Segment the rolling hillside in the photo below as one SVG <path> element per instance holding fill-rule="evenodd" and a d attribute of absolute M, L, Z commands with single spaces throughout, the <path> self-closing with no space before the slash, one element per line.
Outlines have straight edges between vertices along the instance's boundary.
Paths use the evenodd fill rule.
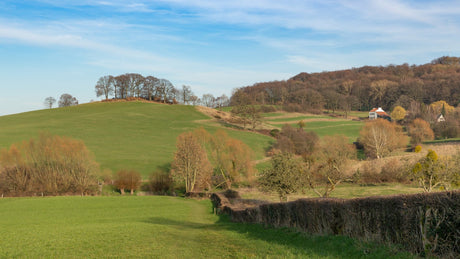
<path fill-rule="evenodd" d="M 175 149 L 175 140 L 180 133 L 202 127 L 211 132 L 221 128 L 218 124 L 209 122 L 210 118 L 199 112 L 193 106 L 172 105 L 138 102 L 127 102 L 101 103 L 97 102 L 70 107 L 36 111 L 0 117 L 0 149 L 7 147 L 14 143 L 36 137 L 42 132 L 71 137 L 83 140 L 88 148 L 95 154 L 96 160 L 103 168 L 110 168 L 113 172 L 124 168 L 137 170 L 145 177 L 158 168 L 167 168 L 172 160 Z M 257 159 L 263 158 L 265 149 L 269 147 L 272 139 L 266 136 L 249 132 L 237 131 L 225 128 L 229 135 L 246 143 L 254 150 Z"/>

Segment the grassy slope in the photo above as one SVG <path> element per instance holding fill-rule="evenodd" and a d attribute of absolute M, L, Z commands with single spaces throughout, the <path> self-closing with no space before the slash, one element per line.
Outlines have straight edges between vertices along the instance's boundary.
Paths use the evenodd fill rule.
<path fill-rule="evenodd" d="M 0 199 L 0 222 L 2 222 L 2 237 L 0 241 L 0 258 L 99 258 L 103 257 L 130 258 L 243 258 L 251 257 L 302 258 L 407 258 L 409 254 L 396 253 L 394 249 L 358 242 L 349 238 L 328 236 L 312 237 L 290 231 L 272 229 L 257 225 L 231 223 L 227 220 L 212 214 L 209 201 L 198 201 L 179 198 L 153 196 L 135 197 L 61 197 L 39 198 L 16 198 Z"/>
<path fill-rule="evenodd" d="M 0 117 L 0 148 L 5 148 L 12 144 L 38 136 L 40 132 L 48 132 L 52 134 L 63 135 L 83 140 L 87 146 L 95 155 L 102 168 L 109 168 L 115 171 L 124 168 L 137 170 L 145 176 L 160 167 L 167 167 L 172 160 L 175 149 L 175 139 L 181 133 L 202 126 L 211 131 L 215 131 L 219 127 L 206 123 L 208 117 L 198 112 L 193 106 L 170 105 L 136 102 L 121 102 L 117 103 L 93 103 L 71 107 L 37 111 Z M 262 158 L 267 147 L 272 139 L 263 135 L 226 129 L 230 136 L 238 138 L 250 146 L 256 152 L 256 159 Z"/>
<path fill-rule="evenodd" d="M 290 113 L 268 113 L 269 116 L 264 116 L 266 123 L 276 127 L 281 128 L 285 124 L 289 124 L 295 127 L 298 127 L 297 123 L 303 119 L 306 125 L 304 129 L 307 131 L 313 131 L 321 137 L 328 135 L 342 134 L 348 137 L 351 142 L 355 141 L 359 136 L 359 132 L 363 126 L 363 122 L 359 121 L 347 120 L 339 118 L 335 118 L 327 116 L 319 115 L 306 115 L 298 114 L 294 116 L 296 114 Z M 276 117 L 272 116 L 274 114 L 278 115 Z"/>

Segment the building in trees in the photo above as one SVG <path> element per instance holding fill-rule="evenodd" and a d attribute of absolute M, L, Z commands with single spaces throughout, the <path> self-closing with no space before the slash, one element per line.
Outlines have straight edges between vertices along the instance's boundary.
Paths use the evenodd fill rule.
<path fill-rule="evenodd" d="M 369 120 L 375 120 L 379 118 L 386 119 L 390 119 L 390 116 L 380 107 L 378 108 L 373 108 L 369 113 Z"/>

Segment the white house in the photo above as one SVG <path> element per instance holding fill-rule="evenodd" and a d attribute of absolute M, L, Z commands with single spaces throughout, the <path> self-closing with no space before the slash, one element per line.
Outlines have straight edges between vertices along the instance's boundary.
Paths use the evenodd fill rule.
<path fill-rule="evenodd" d="M 389 118 L 390 116 L 380 107 L 378 108 L 373 108 L 369 113 L 369 120 L 374 120 L 378 118 Z"/>

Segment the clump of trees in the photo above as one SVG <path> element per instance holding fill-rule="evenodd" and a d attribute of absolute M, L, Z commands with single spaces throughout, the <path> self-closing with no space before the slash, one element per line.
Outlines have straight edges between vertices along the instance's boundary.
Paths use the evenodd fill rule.
<path fill-rule="evenodd" d="M 60 96 L 58 104 L 59 107 L 65 107 L 78 105 L 78 100 L 76 98 L 69 94 L 65 93 Z"/>
<path fill-rule="evenodd" d="M 254 169 L 251 163 L 252 156 L 252 151 L 247 145 L 240 141 L 229 137 L 225 131 L 219 130 L 215 134 L 211 134 L 202 128 L 190 132 L 185 132 L 178 136 L 176 144 L 176 150 L 172 164 L 172 177 L 178 182 L 185 185 L 186 192 L 194 192 L 204 190 L 210 190 L 214 188 L 222 188 L 226 189 L 231 188 L 234 184 L 246 181 L 248 182 L 253 180 Z"/>
<path fill-rule="evenodd" d="M 310 188 L 320 197 L 329 197 L 330 194 L 338 185 L 349 177 L 348 169 L 352 158 L 356 157 L 356 150 L 354 145 L 350 144 L 346 137 L 339 135 L 325 137 L 320 141 L 314 132 L 305 132 L 302 128 L 296 129 L 291 126 L 285 125 L 277 136 L 277 140 L 274 146 L 272 161 L 272 167 L 264 171 L 259 179 L 260 188 L 264 191 L 273 191 L 277 192 L 281 200 L 286 200 L 289 194 L 305 190 L 305 188 Z"/>
<path fill-rule="evenodd" d="M 12 196 L 51 195 L 76 194 L 82 195 L 92 194 L 97 191 L 97 175 L 99 168 L 92 155 L 82 141 L 60 136 L 54 136 L 47 134 L 41 134 L 38 138 L 11 145 L 10 148 L 1 150 L 0 155 L 0 188 L 2 193 Z"/>
<path fill-rule="evenodd" d="M 65 107 L 78 105 L 78 101 L 76 98 L 69 94 L 65 93 L 60 96 L 58 103 L 58 107 Z M 50 96 L 50 97 L 45 98 L 44 103 L 45 107 L 49 109 L 51 109 L 56 102 L 56 99 Z"/>
<path fill-rule="evenodd" d="M 121 170 L 116 173 L 114 182 L 114 186 L 118 189 L 119 189 L 121 194 L 123 195 L 125 194 L 125 190 L 130 190 L 130 194 L 133 195 L 135 190 L 136 190 L 140 187 L 142 178 L 141 177 L 140 173 L 134 170 Z"/>
<path fill-rule="evenodd" d="M 315 150 L 319 139 L 316 133 L 312 131 L 307 132 L 301 128 L 295 128 L 288 124 L 283 126 L 281 131 L 278 135 L 275 143 L 273 148 L 280 150 L 284 152 L 290 153 L 304 157 L 310 156 Z"/>
<path fill-rule="evenodd" d="M 99 78 L 95 86 L 96 97 L 104 97 L 106 101 L 110 98 L 117 99 L 138 98 L 142 98 L 147 100 L 173 104 L 174 103 L 179 103 L 195 105 L 200 104 L 209 107 L 219 107 L 228 106 L 229 102 L 229 98 L 225 95 L 216 98 L 211 94 L 203 94 L 202 98 L 200 98 L 193 93 L 190 86 L 183 85 L 180 89 L 175 87 L 169 80 L 155 77 L 150 75 L 145 77 L 137 73 L 127 73 L 117 76 L 107 75 Z"/>

